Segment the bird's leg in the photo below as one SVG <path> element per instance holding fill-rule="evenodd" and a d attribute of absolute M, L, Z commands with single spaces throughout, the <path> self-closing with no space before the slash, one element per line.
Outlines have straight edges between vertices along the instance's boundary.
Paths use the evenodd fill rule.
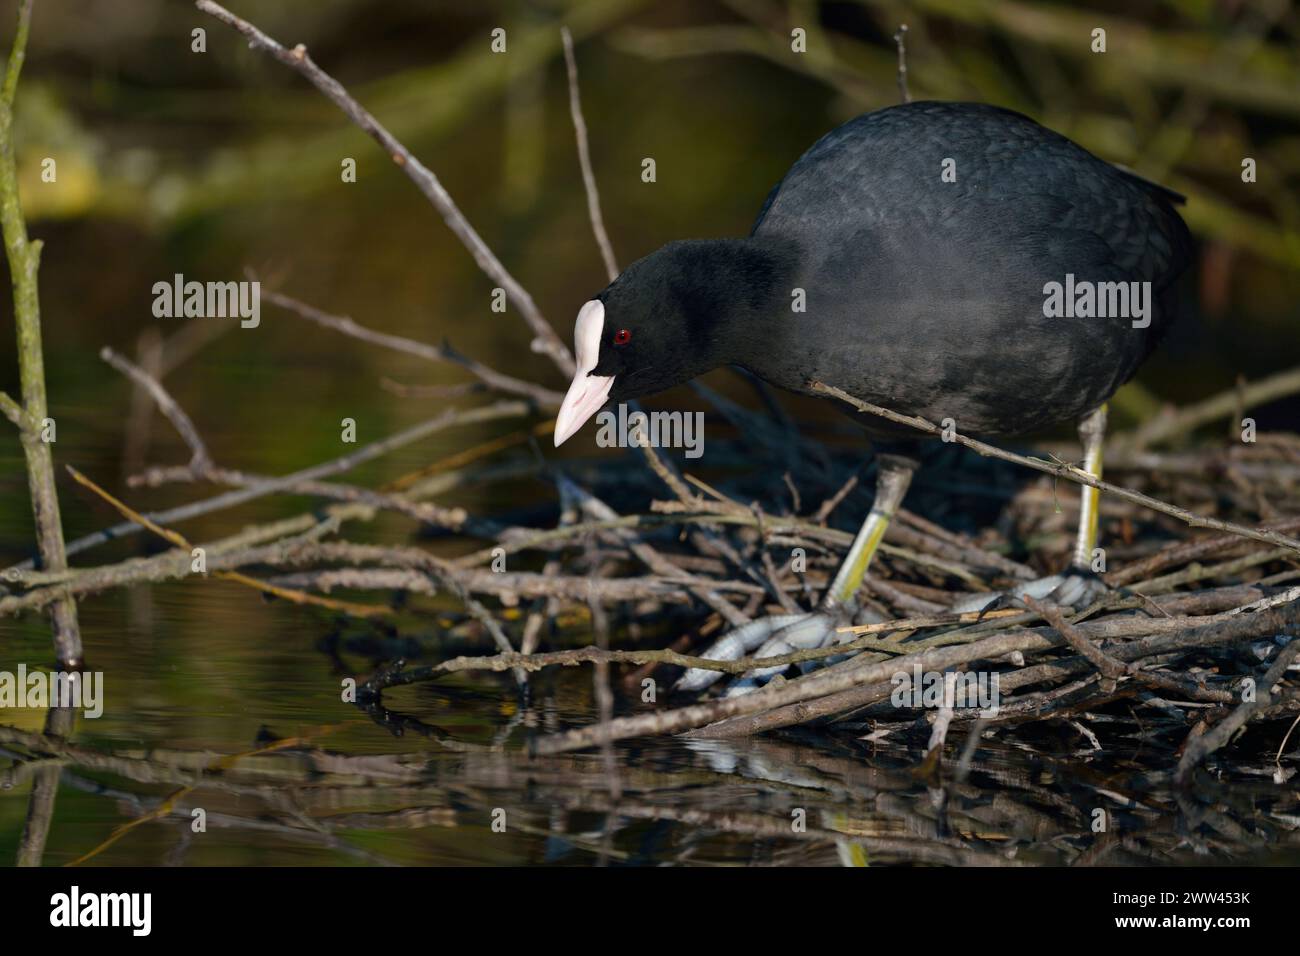
<path fill-rule="evenodd" d="M 1100 490 L 1088 485 L 1081 485 L 1080 515 L 1072 566 L 1078 569 L 1091 570 L 1094 550 L 1098 539 Z M 1107 406 L 1103 404 L 1080 421 L 1079 432 L 1084 451 L 1083 470 L 1096 479 L 1102 478 L 1104 440 L 1107 421 Z"/>
<path fill-rule="evenodd" d="M 806 614 L 771 616 L 754 621 L 725 635 L 704 652 L 703 657 L 716 660 L 733 660 L 752 652 L 759 657 L 779 656 L 798 650 L 824 646 L 834 639 L 836 626 L 844 616 L 852 614 L 856 607 L 854 599 L 874 555 L 910 484 L 917 462 L 902 456 L 883 454 L 878 456 L 876 498 L 817 611 Z M 731 685 L 728 695 L 750 692 L 784 669 L 784 665 L 749 671 Z M 676 685 L 677 690 L 697 691 L 706 688 L 723 676 L 721 672 L 689 668 Z"/>
<path fill-rule="evenodd" d="M 872 506 L 822 601 L 822 610 L 826 612 L 838 612 L 842 607 L 850 605 L 863 580 L 890 521 L 895 515 L 908 489 L 917 465 L 914 460 L 894 455 L 879 455 L 875 498 Z"/>
<path fill-rule="evenodd" d="M 1014 591 L 1000 595 L 991 601 L 987 595 L 976 595 L 953 604 L 953 611 L 992 610 L 1000 607 L 1017 606 L 1022 595 L 1065 606 L 1084 607 L 1106 592 L 1106 586 L 1093 570 L 1094 553 L 1098 540 L 1100 491 L 1090 485 L 1081 485 L 1080 514 L 1075 544 L 1070 563 L 1065 572 L 1018 585 Z M 1080 420 L 1078 428 L 1084 452 L 1083 470 L 1098 480 L 1102 476 L 1103 449 L 1108 407 L 1104 404 Z"/>
<path fill-rule="evenodd" d="M 1089 485 L 1080 485 L 1080 513 L 1074 552 L 1069 566 L 1064 574 L 1057 576 L 1061 582 L 1046 595 L 1048 599 L 1059 605 L 1081 608 L 1100 598 L 1108 589 L 1096 572 L 1094 558 L 1098 543 L 1100 496 L 1100 490 Z M 1107 405 L 1104 403 L 1080 421 L 1078 428 L 1084 452 L 1083 471 L 1100 480 L 1103 469 L 1103 450 L 1107 419 Z"/>

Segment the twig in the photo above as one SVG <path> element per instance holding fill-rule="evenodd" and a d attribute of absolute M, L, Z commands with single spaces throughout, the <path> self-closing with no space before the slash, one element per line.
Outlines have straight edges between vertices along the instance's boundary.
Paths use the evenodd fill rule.
<path fill-rule="evenodd" d="M 1024 614 L 1021 610 L 1008 608 L 985 612 L 974 611 L 886 621 L 872 624 L 843 626 L 836 629 L 838 633 L 873 634 L 894 631 L 913 630 L 921 628 L 980 622 L 1015 616 Z"/>
<path fill-rule="evenodd" d="M 859 479 L 856 473 L 851 475 L 835 493 L 824 501 L 812 517 L 813 521 L 818 524 L 825 524 L 832 512 L 836 509 L 858 484 Z"/>
<path fill-rule="evenodd" d="M 1289 727 L 1280 744 L 1276 755 L 1274 764 L 1277 769 L 1277 774 L 1280 778 L 1282 772 L 1280 763 L 1281 757 L 1289 740 L 1297 725 L 1300 725 L 1300 715 Z"/>
<path fill-rule="evenodd" d="M 188 468 L 197 475 L 204 475 L 214 467 L 214 463 L 202 439 L 190 418 L 156 378 L 152 377 L 141 368 L 106 346 L 101 349 L 100 357 L 120 372 L 126 375 L 151 395 L 160 410 L 168 419 L 191 451 L 192 455 Z"/>
<path fill-rule="evenodd" d="M 196 781 L 168 794 L 153 810 L 115 828 L 103 842 L 65 865 L 78 866 L 101 853 L 137 827 L 165 816 L 172 812 L 177 802 L 198 788 L 200 781 Z M 283 738 L 249 751 L 215 757 L 206 768 L 216 772 L 227 771 L 243 758 L 293 748 L 299 748 L 309 743 L 315 738 L 334 731 L 336 727 L 323 726 L 313 729 L 303 736 Z"/>
<path fill-rule="evenodd" d="M 1191 526 L 1211 528 L 1276 545 L 1300 552 L 1300 541 L 1275 532 L 1255 529 L 1217 519 L 1201 516 L 1147 495 L 1103 481 L 1069 463 L 1048 461 L 1019 455 L 959 434 L 953 434 L 953 440 L 983 456 L 996 458 L 1108 492 L 1116 496 L 1178 519 Z M 942 435 L 940 427 L 920 417 L 904 415 L 863 401 L 837 388 L 812 381 L 809 386 L 812 390 L 838 398 L 861 411 L 876 415 L 896 423 L 907 425 L 932 435 Z"/>
<path fill-rule="evenodd" d="M 46 607 L 62 593 L 60 589 L 42 585 L 61 584 L 70 594 L 88 594 L 118 585 L 182 578 L 188 574 L 189 559 L 179 561 L 170 553 L 148 558 L 131 558 L 118 563 L 98 567 L 72 569 L 57 573 L 29 571 L 30 564 L 7 568 L 0 575 L 1 582 L 21 582 L 34 590 L 20 596 L 0 597 L 0 614 Z M 205 544 L 211 568 L 215 555 L 235 555 L 238 551 L 280 539 L 279 546 L 287 547 L 297 541 L 318 541 L 323 535 L 335 533 L 344 522 L 372 520 L 376 508 L 364 502 L 348 502 L 310 510 L 297 515 L 246 528 L 235 534 Z M 485 481 L 516 478 L 532 471 L 513 464 L 479 472 L 457 471 L 446 474 L 435 474 L 423 479 L 402 493 L 404 499 L 415 501 L 432 494 L 439 494 L 472 480 Z M 238 566 L 239 562 L 233 560 L 229 566 Z"/>
<path fill-rule="evenodd" d="M 40 866 L 54 814 L 56 798 L 63 783 L 63 766 L 61 761 L 34 770 L 28 814 L 19 841 L 16 863 L 19 867 Z M 77 720 L 75 709 L 52 706 L 47 710 L 43 738 L 60 742 L 72 733 Z"/>
<path fill-rule="evenodd" d="M 41 241 L 30 242 L 20 202 L 13 135 L 13 108 L 29 32 L 33 0 L 22 0 L 19 6 L 16 31 L 0 95 L 0 220 L 12 285 L 22 406 L 6 395 L 3 405 L 5 416 L 18 425 L 25 459 L 38 548 L 43 568 L 57 572 L 67 568 L 67 558 L 50 443 L 40 433 L 48 414 L 41 327 L 38 275 Z M 74 667 L 81 663 L 83 652 L 75 601 L 64 597 L 50 607 L 56 656 L 63 667 Z"/>
<path fill-rule="evenodd" d="M 797 613 L 799 609 L 793 600 L 781 587 L 779 583 L 780 574 L 773 561 L 769 550 L 770 540 L 763 523 L 764 515 L 760 504 L 756 500 L 752 504 L 752 512 L 756 518 L 758 535 L 757 550 L 763 571 L 761 575 L 755 572 L 754 577 L 765 584 L 772 595 L 787 613 Z"/>
<path fill-rule="evenodd" d="M 1035 578 L 1036 574 L 1032 568 L 981 547 L 964 536 L 951 532 L 905 508 L 899 508 L 897 516 L 899 526 L 909 526 L 919 532 L 952 546 L 954 556 L 971 564 L 980 564 L 1001 571 L 1014 578 L 1029 581 Z M 890 529 L 895 528 L 895 523 L 891 522 Z"/>
<path fill-rule="evenodd" d="M 1300 651 L 1300 638 L 1293 638 L 1278 654 L 1277 658 L 1265 674 L 1256 690 L 1256 698 L 1243 702 L 1211 730 L 1202 735 L 1189 737 L 1175 775 L 1175 782 L 1180 785 L 1187 785 L 1197 765 L 1210 755 L 1227 744 L 1238 730 L 1245 725 L 1254 714 L 1272 703 L 1271 690 L 1284 675 Z"/>
<path fill-rule="evenodd" d="M 1129 435 L 1118 435 L 1116 444 L 1123 448 L 1141 449 L 1191 431 L 1217 419 L 1300 392 L 1300 368 L 1293 368 L 1243 386 L 1235 386 L 1209 398 L 1180 409 L 1174 414 L 1157 416 Z"/>
<path fill-rule="evenodd" d="M 357 126 L 374 139 L 415 184 L 440 214 L 448 226 L 467 249 L 480 269 L 501 288 L 516 306 L 534 334 L 532 350 L 548 355 L 564 375 L 571 376 L 576 368 L 572 354 L 544 317 L 531 296 L 509 272 L 470 224 L 435 174 L 426 167 L 335 80 L 312 61 L 303 45 L 288 49 L 251 24 L 211 0 L 196 0 L 196 8 L 233 28 L 246 37 L 251 48 L 265 52 L 281 63 L 297 71 L 346 114 Z"/>
<path fill-rule="evenodd" d="M 1111 679 L 1117 679 L 1125 675 L 1127 670 L 1124 664 L 1109 656 L 1083 634 L 1066 621 L 1060 607 L 1046 604 L 1025 595 L 1021 598 L 1026 605 L 1041 616 L 1056 629 L 1070 646 L 1093 665 L 1104 676 Z"/>
<path fill-rule="evenodd" d="M 608 658 L 603 656 L 594 661 L 593 674 L 593 692 L 597 705 L 598 726 L 608 725 L 613 715 L 614 698 L 610 686 Z M 621 785 L 618 778 L 615 753 L 611 741 L 606 738 L 601 741 L 601 754 L 610 797 L 617 802 L 621 795 Z M 597 649 L 608 655 L 609 629 L 608 619 L 603 607 L 598 601 L 592 599 L 589 603 L 593 628 L 597 641 Z M 592 577 L 593 585 L 596 579 Z"/>
<path fill-rule="evenodd" d="M 460 366 L 490 387 L 504 393 L 527 397 L 545 409 L 558 409 L 564 398 L 560 393 L 497 371 L 456 351 L 446 344 L 440 347 L 395 335 L 376 331 L 362 326 L 347 316 L 333 315 L 290 296 L 278 292 L 263 290 L 262 297 L 267 301 L 310 321 L 354 338 L 431 361 L 453 363 Z"/>
<path fill-rule="evenodd" d="M 898 84 L 902 102 L 906 104 L 912 101 L 908 86 L 905 44 L 905 38 L 908 31 L 908 24 L 901 24 L 894 35 L 898 56 Z"/>
<path fill-rule="evenodd" d="M 281 491 L 286 494 L 315 496 L 335 501 L 360 503 L 377 509 L 393 511 L 429 524 L 454 530 L 482 530 L 472 527 L 470 516 L 463 508 L 444 508 L 429 502 L 417 502 L 404 497 L 346 483 L 304 480 L 285 487 Z M 197 475 L 189 465 L 175 468 L 153 468 L 127 481 L 131 487 L 156 487 L 167 483 L 205 480 L 218 484 L 242 488 L 260 486 L 277 479 L 270 476 L 217 467 Z"/>
<path fill-rule="evenodd" d="M 614 740 L 649 734 L 681 732 L 731 718 L 797 705 L 861 687 L 888 683 L 894 673 L 918 667 L 923 671 L 939 671 L 976 660 L 998 658 L 1017 651 L 1044 650 L 1065 642 L 1059 635 L 1027 633 L 998 635 L 969 644 L 929 649 L 918 653 L 845 670 L 829 670 L 776 687 L 768 686 L 754 693 L 665 711 L 616 719 L 600 730 Z M 1255 634 L 1295 624 L 1300 607 L 1294 605 L 1238 617 L 1222 625 L 1213 625 L 1188 632 L 1132 642 L 1119 649 L 1137 658 L 1155 646 L 1162 653 L 1178 647 L 1233 642 L 1245 634 Z M 592 728 L 582 728 L 543 738 L 534 746 L 538 754 L 551 754 L 590 747 L 598 741 Z M 810 717 L 806 709 L 794 722 Z"/>
<path fill-rule="evenodd" d="M 28 426 L 25 413 L 21 405 L 5 392 L 0 391 L 0 411 L 16 426 L 21 430 L 26 430 Z"/>
<path fill-rule="evenodd" d="M 336 572 L 314 572 L 341 574 L 345 571 L 355 574 L 357 583 L 365 572 L 359 565 L 374 564 L 384 567 L 414 568 L 457 586 L 461 592 L 493 595 L 507 604 L 544 597 L 583 603 L 588 597 L 611 603 L 653 599 L 659 602 L 680 603 L 688 600 L 682 590 L 701 583 L 732 593 L 748 595 L 762 592 L 758 586 L 739 582 L 707 582 L 685 575 L 642 576 L 593 580 L 587 577 L 526 572 L 461 571 L 449 567 L 431 554 L 420 549 L 369 545 L 343 541 L 301 545 L 289 551 L 276 544 L 226 555 L 214 562 L 220 566 L 255 564 L 297 566 L 318 561 L 347 562 L 352 566 Z"/>
<path fill-rule="evenodd" d="M 123 425 L 123 437 L 121 459 L 121 474 L 126 477 L 144 468 L 151 439 L 155 402 L 148 387 L 137 381 L 132 384 L 128 409 Z M 166 344 L 158 327 L 150 325 L 140 333 L 136 341 L 136 364 L 152 379 L 161 382 L 163 375 L 163 361 Z"/>
<path fill-rule="evenodd" d="M 0 597 L 0 614 L 10 614 L 47 607 L 65 593 L 76 597 L 123 585 L 181 579 L 191 574 L 190 555 L 172 551 L 145 558 L 132 558 L 113 564 L 90 568 L 69 569 L 56 575 L 44 571 L 18 576 L 11 569 L 6 572 L 7 579 L 28 581 L 34 588 L 21 595 Z M 313 534 L 318 528 L 337 523 L 328 519 L 319 523 L 316 515 L 309 514 L 243 530 L 235 535 L 205 544 L 209 567 L 213 567 L 216 556 L 228 554 L 279 538 L 286 544 L 294 540 L 285 536 L 304 533 Z M 62 587 L 50 587 L 45 584 L 58 584 Z"/>
<path fill-rule="evenodd" d="M 1189 541 L 1179 541 L 1164 548 L 1155 554 L 1106 576 L 1106 582 L 1113 586 L 1130 585 L 1166 568 L 1180 565 L 1243 544 L 1237 535 L 1229 534 Z M 1300 518 L 1291 518 L 1269 523 L 1264 526 L 1280 533 L 1300 532 Z"/>
<path fill-rule="evenodd" d="M 533 437 L 550 433 L 555 423 L 553 418 L 532 427 L 497 437 L 462 450 L 384 484 L 380 490 L 385 492 L 404 491 L 426 482 L 430 477 L 452 471 L 489 456 L 503 449 L 529 441 Z"/>
<path fill-rule="evenodd" d="M 1133 584 L 1129 589 L 1143 594 L 1152 595 L 1169 592 L 1178 586 L 1216 578 L 1226 574 L 1232 574 L 1267 563 L 1291 557 L 1289 549 L 1279 548 L 1253 552 L 1241 558 L 1210 565 L 1204 565 L 1194 562 L 1182 570 L 1177 572 Z"/>
<path fill-rule="evenodd" d="M 271 585 L 239 572 L 237 571 L 212 571 L 212 576 L 244 585 L 264 593 L 300 604 L 309 604 L 323 607 L 362 617 L 386 616 L 392 613 L 390 609 L 382 606 L 356 604 L 312 595 Z M 193 550 L 190 542 L 177 532 L 161 526 L 128 506 L 71 466 L 66 466 L 72 477 L 80 484 L 96 494 L 129 520 L 137 523 L 180 549 L 187 551 Z"/>
<path fill-rule="evenodd" d="M 626 531 L 621 530 L 613 532 L 621 538 L 636 557 L 658 574 L 672 574 L 676 572 L 676 568 L 647 543 L 637 540 Z M 690 593 L 724 617 L 734 628 L 749 623 L 749 617 L 737 609 L 711 587 L 691 587 Z M 612 508 L 588 492 L 572 484 L 571 492 L 584 511 L 601 521 L 615 520 L 618 516 Z"/>
<path fill-rule="evenodd" d="M 466 410 L 449 409 L 440 415 L 335 459 L 280 477 L 203 500 L 158 512 L 150 512 L 145 516 L 161 524 L 169 524 L 232 507 L 268 495 L 288 490 L 301 482 L 314 480 L 341 473 L 448 427 L 479 423 L 500 418 L 527 415 L 531 409 L 520 401 L 503 401 L 482 408 Z M 142 527 L 134 522 L 125 522 L 75 540 L 68 545 L 68 554 L 74 554 L 121 537 L 138 533 Z M 22 562 L 7 570 L 25 570 L 31 567 L 31 562 Z"/>
<path fill-rule="evenodd" d="M 561 31 L 568 81 L 570 111 L 574 127 L 577 148 L 592 229 L 604 263 L 609 281 L 613 281 L 620 275 L 617 263 L 602 217 L 599 194 L 591 161 L 587 129 L 581 105 L 577 68 L 571 33 L 567 27 L 562 27 Z"/>
<path fill-rule="evenodd" d="M 457 587 L 458 595 L 472 616 L 481 623 L 502 654 L 514 654 L 513 648 L 508 637 L 500 625 L 486 608 L 478 601 L 471 597 L 461 589 Z M 527 683 L 527 675 L 522 669 L 513 668 L 513 675 L 519 688 L 525 687 Z"/>
<path fill-rule="evenodd" d="M 922 669 L 937 671 L 984 657 L 992 659 L 1017 651 L 1027 654 L 1064 643 L 1064 638 L 1050 632 L 1032 631 L 965 644 L 965 648 L 985 647 L 984 653 L 941 658 L 924 658 L 936 648 L 917 642 L 924 651 L 847 672 L 859 678 L 837 681 L 854 685 L 825 695 L 792 694 L 771 708 L 756 708 L 737 719 L 728 719 L 692 732 L 689 736 L 721 739 L 748 736 L 757 733 L 848 713 L 888 697 L 893 687 L 889 679 L 898 671 L 906 672 L 923 660 Z M 1255 614 L 1215 615 L 1203 623 L 1152 621 L 1148 625 L 1152 634 L 1114 647 L 1113 656 L 1124 662 L 1200 648 L 1232 644 L 1253 637 L 1295 627 L 1300 621 L 1300 603 L 1292 602 L 1279 608 L 1269 608 Z M 1078 657 L 1015 672 L 1001 680 L 1002 690 L 1086 672 L 1093 665 Z M 789 691 L 833 674 L 829 671 L 791 682 L 780 690 Z M 1081 630 L 1099 637 L 1106 633 L 1100 626 L 1080 625 Z M 764 691 L 738 699 L 746 700 L 772 691 Z M 998 717 L 1010 716 L 1004 706 Z"/>
<path fill-rule="evenodd" d="M 617 516 L 604 520 L 545 530 L 521 529 L 521 533 L 502 540 L 499 544 L 459 557 L 453 562 L 456 566 L 469 567 L 491 560 L 497 547 L 503 548 L 507 553 L 552 546 L 595 530 L 647 527 L 670 524 L 759 526 L 757 518 L 746 509 L 691 513 L 670 503 L 655 502 L 653 507 L 662 514 Z M 800 534 L 815 540 L 843 547 L 851 545 L 853 534 L 796 519 L 768 517 L 764 523 L 770 535 Z M 919 566 L 933 569 L 958 578 L 978 589 L 984 589 L 984 583 L 959 565 L 883 542 L 880 546 L 882 553 L 899 557 Z"/>
<path fill-rule="evenodd" d="M 488 656 L 461 656 L 428 666 L 406 668 L 388 675 L 381 683 L 385 687 L 428 681 L 444 674 L 476 671 L 499 672 L 519 668 L 532 672 L 555 666 L 566 667 L 589 663 L 656 664 L 710 670 L 727 674 L 742 674 L 757 667 L 787 665 L 823 658 L 845 652 L 845 647 L 812 649 L 765 657 L 747 657 L 731 660 L 720 660 L 684 654 L 670 649 L 622 650 L 589 646 L 558 651 L 531 654 L 505 653 Z"/>

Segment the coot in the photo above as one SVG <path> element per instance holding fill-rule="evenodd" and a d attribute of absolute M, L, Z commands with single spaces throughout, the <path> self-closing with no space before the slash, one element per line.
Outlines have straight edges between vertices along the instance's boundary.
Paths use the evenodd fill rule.
<path fill-rule="evenodd" d="M 634 263 L 579 311 L 575 329 L 577 372 L 556 420 L 555 445 L 568 439 L 605 404 L 647 396 L 724 365 L 739 365 L 774 385 L 811 395 L 810 382 L 824 381 L 870 403 L 951 425 L 964 435 L 1013 436 L 1072 420 L 1080 422 L 1088 470 L 1099 475 L 1105 402 L 1149 354 L 1176 313 L 1172 287 L 1192 255 L 1188 230 L 1173 206 L 1183 197 L 1099 159 L 1073 142 L 1018 113 L 982 104 L 915 102 L 859 116 L 826 135 L 809 149 L 770 193 L 748 238 L 675 241 Z M 727 635 L 707 655 L 733 658 L 763 645 L 760 656 L 831 641 L 836 619 L 854 610 L 853 597 L 917 466 L 905 443 L 918 434 L 871 416 L 856 416 L 881 449 L 875 503 L 816 614 L 765 618 Z M 1086 488 L 1072 568 L 1087 568 L 1096 538 L 1096 491 Z M 718 672 L 688 671 L 682 687 L 706 687 Z M 1061 590 L 1060 575 L 1028 593 Z M 753 676 L 731 688 L 741 692 L 757 685 Z"/>

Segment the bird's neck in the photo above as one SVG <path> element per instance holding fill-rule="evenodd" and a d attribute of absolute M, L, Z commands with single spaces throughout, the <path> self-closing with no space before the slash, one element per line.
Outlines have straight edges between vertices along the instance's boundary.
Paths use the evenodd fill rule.
<path fill-rule="evenodd" d="M 770 334 L 790 308 L 791 297 L 797 284 L 798 251 L 789 241 L 755 237 L 699 240 L 682 243 L 691 261 L 689 267 L 679 270 L 679 288 L 685 311 L 706 330 L 714 345 L 711 353 L 724 364 L 744 364 L 771 339 Z"/>

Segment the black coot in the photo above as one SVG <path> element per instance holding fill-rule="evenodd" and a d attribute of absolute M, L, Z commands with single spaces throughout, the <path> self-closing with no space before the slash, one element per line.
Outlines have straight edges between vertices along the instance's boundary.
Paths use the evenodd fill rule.
<path fill-rule="evenodd" d="M 1190 237 L 1173 204 L 1182 198 L 1095 157 L 1064 137 L 1015 112 L 979 104 L 916 102 L 857 117 L 823 137 L 800 158 L 768 197 L 748 238 L 675 241 L 631 265 L 579 312 L 574 335 L 578 370 L 556 422 L 555 444 L 565 441 L 605 404 L 652 394 L 724 365 L 740 365 L 776 386 L 807 393 L 810 381 L 822 381 L 872 403 L 937 422 L 950 418 L 962 434 L 1012 435 L 1086 417 L 1098 433 L 1097 411 L 1148 355 L 1174 316 L 1172 286 L 1191 258 Z M 848 605 L 915 463 L 906 459 L 889 463 L 891 473 L 906 472 L 878 502 L 822 610 Z M 902 437 L 897 427 L 860 415 L 860 423 L 876 437 Z M 1074 563 L 1081 564 L 1093 536 L 1082 529 Z M 1085 496 L 1085 521 L 1095 528 L 1095 496 Z"/>

